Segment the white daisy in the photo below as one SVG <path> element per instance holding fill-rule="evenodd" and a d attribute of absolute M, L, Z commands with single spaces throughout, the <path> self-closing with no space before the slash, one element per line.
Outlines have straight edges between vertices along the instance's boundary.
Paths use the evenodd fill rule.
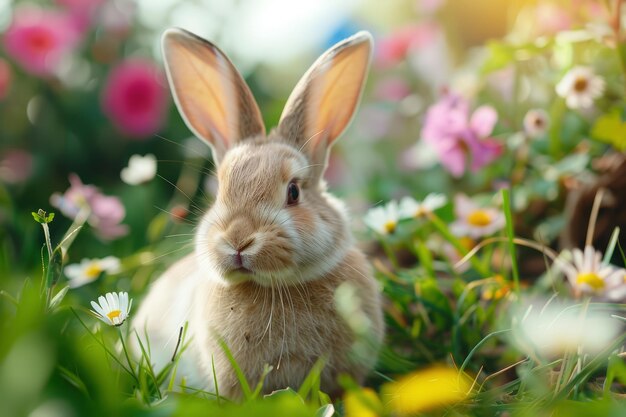
<path fill-rule="evenodd" d="M 383 206 L 374 207 L 367 212 L 363 219 L 366 225 L 377 232 L 383 235 L 391 234 L 395 232 L 399 219 L 400 219 L 397 201 L 393 200 Z"/>
<path fill-rule="evenodd" d="M 122 169 L 120 176 L 124 182 L 130 185 L 138 185 L 150 181 L 156 175 L 157 165 L 156 157 L 152 154 L 148 154 L 144 156 L 136 155 L 131 156 L 127 167 Z"/>
<path fill-rule="evenodd" d="M 421 217 L 443 206 L 447 203 L 447 199 L 444 194 L 431 193 L 426 196 L 422 202 L 417 201 L 411 197 L 405 197 L 400 201 L 399 208 L 399 215 L 401 219 L 412 218 L 416 218 Z"/>
<path fill-rule="evenodd" d="M 471 238 L 479 238 L 485 236 L 491 235 L 500 230 L 505 226 L 505 218 L 503 213 L 497 209 L 492 207 L 482 208 L 462 193 L 455 197 L 455 212 L 457 219 L 449 226 L 452 233 L 458 236 L 467 236 Z"/>
<path fill-rule="evenodd" d="M 564 273 L 577 294 L 585 293 L 602 297 L 614 301 L 622 301 L 626 295 L 626 270 L 613 265 L 601 262 L 602 254 L 592 247 L 588 245 L 584 248 L 584 252 L 576 248 L 571 251 L 567 250 L 562 251 L 555 261 L 555 267 Z"/>
<path fill-rule="evenodd" d="M 540 109 L 530 109 L 526 114 L 523 121 L 524 130 L 530 138 L 536 138 L 540 137 L 546 133 L 549 126 L 549 116 L 544 110 Z"/>
<path fill-rule="evenodd" d="M 109 325 L 118 326 L 122 325 L 129 315 L 130 310 L 132 306 L 132 298 L 129 303 L 128 292 L 121 292 L 119 293 L 108 293 L 104 296 L 100 296 L 97 304 L 95 301 L 91 301 L 91 305 L 94 310 L 91 310 L 99 319 Z"/>
<path fill-rule="evenodd" d="M 69 281 L 69 286 L 72 288 L 76 288 L 94 281 L 103 273 L 113 274 L 119 271 L 120 267 L 120 260 L 112 256 L 101 259 L 84 259 L 78 264 L 71 264 L 65 267 L 64 272 Z"/>
<path fill-rule="evenodd" d="M 591 68 L 587 67 L 577 66 L 568 71 L 556 87 L 556 91 L 559 96 L 565 98 L 567 106 L 572 109 L 590 109 L 593 105 L 593 101 L 604 93 L 605 83 L 603 79 L 595 74 Z"/>
<path fill-rule="evenodd" d="M 525 301 L 511 311 L 515 339 L 514 343 L 524 352 L 531 348 L 537 353 L 544 357 L 549 358 L 559 357 L 568 352 L 575 352 L 579 349 L 583 352 L 589 354 L 595 354 L 606 348 L 619 333 L 620 329 L 620 322 L 610 317 L 609 313 L 597 311 L 589 311 L 583 312 L 580 307 L 566 304 L 561 304 L 555 300 L 550 303 L 544 300 Z"/>

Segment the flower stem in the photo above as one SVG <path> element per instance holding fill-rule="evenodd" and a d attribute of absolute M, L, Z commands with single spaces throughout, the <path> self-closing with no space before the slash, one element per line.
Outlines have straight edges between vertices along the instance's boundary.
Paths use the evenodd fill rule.
<path fill-rule="evenodd" d="M 510 203 L 510 190 L 504 187 L 502 190 L 503 208 L 506 221 L 506 231 L 508 239 L 509 253 L 511 260 L 511 266 L 515 290 L 518 295 L 520 290 L 519 277 L 519 273 L 515 249 L 514 238 L 514 232 L 511 208 Z"/>
<path fill-rule="evenodd" d="M 118 327 L 120 338 L 120 339 L 125 357 L 128 364 L 129 373 L 130 373 L 137 383 L 139 383 L 139 379 L 136 374 L 132 363 L 124 340 L 123 333 L 121 327 Z M 158 386 L 157 389 L 158 391 Z"/>
<path fill-rule="evenodd" d="M 397 258 L 394 253 L 393 250 L 389 244 L 385 239 L 380 239 L 381 245 L 385 254 L 390 261 L 394 269 L 398 269 L 399 265 Z"/>

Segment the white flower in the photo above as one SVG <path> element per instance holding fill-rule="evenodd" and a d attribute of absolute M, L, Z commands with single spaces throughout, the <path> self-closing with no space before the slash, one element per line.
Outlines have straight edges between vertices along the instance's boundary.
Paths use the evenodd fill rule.
<path fill-rule="evenodd" d="M 380 234 L 387 235 L 395 232 L 399 218 L 399 211 L 397 202 L 393 200 L 383 206 L 375 207 L 369 210 L 363 219 L 366 225 Z"/>
<path fill-rule="evenodd" d="M 564 273 L 572 286 L 577 293 L 585 293 L 603 297 L 615 301 L 622 301 L 626 295 L 626 270 L 609 264 L 605 264 L 601 263 L 602 254 L 589 245 L 585 247 L 584 252 L 577 248 L 573 249 L 572 251 L 564 250 L 555 261 L 555 267 Z"/>
<path fill-rule="evenodd" d="M 505 224 L 505 218 L 502 212 L 492 207 L 482 208 L 463 194 L 460 194 L 455 197 L 455 212 L 457 219 L 450 226 L 451 232 L 458 236 L 467 236 L 471 238 L 477 238 L 490 235 L 502 229 Z"/>
<path fill-rule="evenodd" d="M 566 99 L 566 105 L 572 109 L 590 109 L 593 105 L 593 101 L 602 95 L 605 87 L 605 83 L 603 79 L 595 74 L 591 68 L 579 66 L 573 68 L 567 72 L 561 81 L 557 84 L 556 89 L 557 94 Z"/>
<path fill-rule="evenodd" d="M 95 301 L 91 301 L 92 311 L 99 319 L 109 325 L 119 326 L 124 323 L 129 314 L 132 304 L 132 298 L 129 303 L 128 292 L 121 292 L 119 293 L 108 293 L 104 296 L 100 296 L 97 304 Z"/>
<path fill-rule="evenodd" d="M 579 348 L 583 353 L 592 354 L 598 353 L 607 347 L 620 332 L 620 322 L 610 317 L 610 313 L 597 311 L 585 311 L 582 306 L 559 304 L 555 301 L 549 304 L 542 300 L 537 300 L 522 305 L 520 309 L 514 309 L 512 313 L 515 342 L 521 350 L 526 351 L 531 347 L 544 358 L 551 358 L 560 356 L 567 352 L 576 352 Z M 515 323 L 518 319 L 522 322 Z"/>
<path fill-rule="evenodd" d="M 132 155 L 129 160 L 128 167 L 122 169 L 120 176 L 124 182 L 130 185 L 136 185 L 150 181 L 156 175 L 157 165 L 156 157 L 152 154 L 148 154 L 143 157 L 139 155 Z"/>
<path fill-rule="evenodd" d="M 443 194 L 431 193 L 426 196 L 422 202 L 417 201 L 411 197 L 405 197 L 400 201 L 399 208 L 399 215 L 401 219 L 410 218 L 415 218 L 423 216 L 428 213 L 431 213 L 435 210 L 443 206 L 447 203 L 447 199 Z"/>
<path fill-rule="evenodd" d="M 524 130 L 530 138 L 536 138 L 541 136 L 545 134 L 549 126 L 549 116 L 544 110 L 540 109 L 530 109 L 526 114 L 523 121 Z"/>
<path fill-rule="evenodd" d="M 78 264 L 71 264 L 65 267 L 64 272 L 69 281 L 69 286 L 72 288 L 76 288 L 94 281 L 104 272 L 109 273 L 109 274 L 118 272 L 120 268 L 120 260 L 112 256 L 101 259 L 84 259 Z"/>

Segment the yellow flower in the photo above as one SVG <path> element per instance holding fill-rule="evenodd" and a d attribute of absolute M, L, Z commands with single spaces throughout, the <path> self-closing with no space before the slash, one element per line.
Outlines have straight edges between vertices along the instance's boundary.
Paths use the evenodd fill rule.
<path fill-rule="evenodd" d="M 471 384 L 467 377 L 453 369 L 441 366 L 437 366 L 412 373 L 395 382 L 387 384 L 382 388 L 382 397 L 386 407 L 392 412 L 401 415 L 409 415 L 462 401 L 468 396 Z"/>
<path fill-rule="evenodd" d="M 382 404 L 375 391 L 369 388 L 365 388 L 360 391 L 350 391 L 345 394 L 344 399 L 345 417 L 378 417 L 382 408 Z"/>

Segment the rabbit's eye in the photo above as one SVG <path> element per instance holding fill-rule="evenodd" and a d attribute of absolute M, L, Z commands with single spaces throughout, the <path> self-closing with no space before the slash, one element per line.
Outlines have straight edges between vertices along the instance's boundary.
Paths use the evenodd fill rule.
<path fill-rule="evenodd" d="M 298 184 L 294 181 L 293 181 L 289 183 L 287 190 L 287 204 L 289 205 L 293 205 L 297 203 L 299 198 L 300 190 Z"/>

